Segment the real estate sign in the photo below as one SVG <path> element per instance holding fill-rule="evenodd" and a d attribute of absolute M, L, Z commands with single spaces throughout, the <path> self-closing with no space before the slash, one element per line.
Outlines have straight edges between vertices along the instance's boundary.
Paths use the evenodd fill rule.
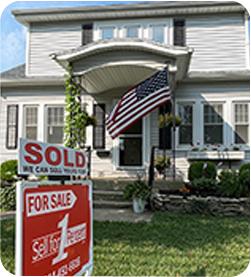
<path fill-rule="evenodd" d="M 33 174 L 38 176 L 45 175 L 52 175 L 56 176 L 65 175 L 77 176 L 81 175 L 83 176 L 87 175 L 87 158 L 84 152 L 82 151 L 60 146 L 53 144 L 49 144 L 36 141 L 29 140 L 21 138 L 19 145 L 19 154 L 18 173 L 21 175 L 28 175 Z"/>
<path fill-rule="evenodd" d="M 64 185 L 56 182 L 20 182 L 17 186 L 17 211 L 16 234 L 16 275 L 35 276 L 47 275 L 54 276 L 67 276 L 80 275 L 87 271 L 91 270 L 93 262 L 92 220 L 92 194 L 90 181 L 70 181 Z"/>

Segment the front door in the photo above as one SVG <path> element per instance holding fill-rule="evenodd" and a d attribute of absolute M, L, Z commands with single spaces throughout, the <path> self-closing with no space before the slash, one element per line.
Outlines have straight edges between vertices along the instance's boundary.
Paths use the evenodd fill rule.
<path fill-rule="evenodd" d="M 119 137 L 119 166 L 124 167 L 124 166 L 129 167 L 137 167 L 142 166 L 142 148 L 143 144 L 142 135 L 142 120 L 139 120 L 139 121 L 129 128 L 122 134 Z"/>

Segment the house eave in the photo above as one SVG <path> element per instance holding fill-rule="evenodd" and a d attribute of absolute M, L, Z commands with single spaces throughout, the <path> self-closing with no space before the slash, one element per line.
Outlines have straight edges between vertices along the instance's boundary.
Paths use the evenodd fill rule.
<path fill-rule="evenodd" d="M 237 2 L 217 1 L 195 1 L 185 2 L 182 4 L 178 4 L 178 3 L 171 5 L 164 1 L 157 4 L 155 3 L 123 5 L 117 5 L 86 7 L 42 9 L 35 9 L 13 10 L 12 13 L 21 24 L 28 25 L 34 22 L 41 22 L 82 20 L 87 21 L 92 20 L 102 20 L 132 18 L 137 18 L 158 17 L 165 16 L 199 14 L 222 13 L 244 12 L 245 8 Z"/>
<path fill-rule="evenodd" d="M 60 77 L 56 78 L 46 77 L 36 78 L 32 78 L 12 79 L 1 79 L 0 83 L 0 87 L 5 88 L 25 87 L 34 86 L 60 86 L 64 85 L 64 78 L 60 76 Z"/>

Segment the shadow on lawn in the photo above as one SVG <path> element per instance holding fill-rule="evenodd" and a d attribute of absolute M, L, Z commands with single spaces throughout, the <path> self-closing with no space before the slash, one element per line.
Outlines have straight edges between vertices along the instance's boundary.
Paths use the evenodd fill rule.
<path fill-rule="evenodd" d="M 98 244 L 103 240 L 110 240 L 113 242 L 126 242 L 133 246 L 142 245 L 142 243 L 158 244 L 167 247 L 173 247 L 179 250 L 189 251 L 209 245 L 223 245 L 225 241 L 227 243 L 231 240 L 237 238 L 242 234 L 248 236 L 247 227 L 248 219 L 244 218 L 230 217 L 232 218 L 195 215 L 156 213 L 151 224 L 142 223 L 134 224 L 113 222 L 110 229 L 104 221 L 104 223 L 100 222 L 94 224 L 94 244 Z M 99 228 L 95 228 L 95 224 L 98 224 Z"/>

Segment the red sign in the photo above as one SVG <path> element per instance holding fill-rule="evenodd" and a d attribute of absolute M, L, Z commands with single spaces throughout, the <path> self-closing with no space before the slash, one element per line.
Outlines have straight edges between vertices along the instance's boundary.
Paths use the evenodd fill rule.
<path fill-rule="evenodd" d="M 87 174 L 87 159 L 85 153 L 82 151 L 60 146 L 53 144 L 44 143 L 25 139 L 21 138 L 19 146 L 19 154 L 18 173 L 22 175 L 28 175 L 32 174 L 37 175 L 47 175 L 45 176 L 54 175 L 76 175 L 74 176 L 82 175 L 82 176 Z"/>
<path fill-rule="evenodd" d="M 19 197 L 17 211 L 18 211 L 17 220 L 17 255 L 16 275 L 37 276 L 45 275 L 56 276 L 68 276 L 79 275 L 91 268 L 93 260 L 92 249 L 92 203 L 90 182 L 86 181 L 74 181 L 69 184 L 61 185 L 54 182 L 49 182 L 39 185 L 32 183 L 24 182 L 17 186 L 19 191 L 17 195 Z"/>

